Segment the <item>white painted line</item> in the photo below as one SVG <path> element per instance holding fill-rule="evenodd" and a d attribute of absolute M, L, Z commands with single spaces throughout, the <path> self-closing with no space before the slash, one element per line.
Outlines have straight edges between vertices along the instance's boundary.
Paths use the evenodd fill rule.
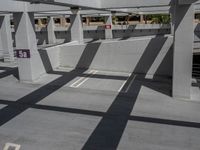
<path fill-rule="evenodd" d="M 125 81 L 124 82 L 119 89 L 118 92 L 121 92 L 122 89 L 127 82 L 127 80 Z"/>
<path fill-rule="evenodd" d="M 125 92 L 127 93 L 131 86 L 136 77 L 136 75 L 134 75 L 133 79 L 132 79 L 127 88 Z"/>
<path fill-rule="evenodd" d="M 9 150 L 11 148 L 16 148 L 13 150 L 20 150 L 21 146 L 21 145 L 16 144 L 12 143 L 6 143 L 4 149 L 2 150 Z"/>
<path fill-rule="evenodd" d="M 87 77 L 82 77 L 76 81 L 72 84 L 71 83 L 70 87 L 74 87 L 73 88 L 77 86 L 75 85 L 86 78 Z M 94 70 L 89 71 L 91 72 L 87 72 L 90 74 L 94 72 Z"/>
<path fill-rule="evenodd" d="M 131 73 L 127 76 L 129 76 L 126 81 L 125 80 L 119 89 L 118 92 L 124 92 L 120 90 L 122 90 L 124 86 L 127 82 L 131 75 Z"/>
<path fill-rule="evenodd" d="M 91 75 L 86 78 L 80 83 L 74 88 L 77 88 L 87 81 L 91 76 L 95 75 L 98 71 L 94 71 Z"/>

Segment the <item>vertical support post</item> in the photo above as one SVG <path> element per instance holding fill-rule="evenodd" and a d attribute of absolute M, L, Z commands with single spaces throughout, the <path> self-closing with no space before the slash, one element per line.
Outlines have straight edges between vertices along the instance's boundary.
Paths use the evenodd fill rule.
<path fill-rule="evenodd" d="M 86 25 L 89 26 L 90 26 L 90 22 L 91 18 L 90 17 L 86 17 Z"/>
<path fill-rule="evenodd" d="M 112 14 L 107 15 L 109 16 L 105 16 L 105 39 L 112 39 L 113 37 L 112 29 L 113 25 L 112 20 Z"/>
<path fill-rule="evenodd" d="M 1 35 L 0 37 L 0 59 L 3 59 L 3 48 L 2 44 Z"/>
<path fill-rule="evenodd" d="M 170 10 L 170 17 L 171 21 L 170 25 L 171 29 L 171 35 L 174 36 L 175 28 L 174 29 L 175 25 L 175 19 L 176 7 L 175 7 L 177 2 L 176 1 L 172 1 L 171 4 L 169 12 Z"/>
<path fill-rule="evenodd" d="M 14 61 L 14 54 L 13 50 L 12 35 L 10 21 L 10 15 L 8 14 L 3 15 L 5 16 L 0 16 L 0 29 L 1 43 L 3 51 L 3 54 L 4 62 L 10 62 Z"/>
<path fill-rule="evenodd" d="M 41 27 L 43 26 L 42 19 L 40 18 L 38 18 L 38 26 Z"/>
<path fill-rule="evenodd" d="M 60 18 L 61 22 L 61 26 L 64 27 L 66 26 L 66 20 L 65 15 Z"/>
<path fill-rule="evenodd" d="M 179 5 L 177 0 L 175 7 L 175 12 L 174 17 L 173 19 L 175 23 L 174 26 L 174 55 L 173 62 L 174 60 L 173 75 L 173 97 L 184 99 L 190 99 L 191 80 L 192 74 L 192 61 L 193 55 L 192 51 L 193 51 L 194 31 L 193 25 L 194 17 L 194 6 L 193 4 L 189 4 Z"/>
<path fill-rule="evenodd" d="M 48 17 L 47 32 L 48 40 L 48 44 L 52 44 L 56 43 L 55 28 L 54 18 L 50 16 L 51 17 Z"/>
<path fill-rule="evenodd" d="M 40 56 L 37 48 L 37 44 L 35 31 L 34 14 L 35 13 L 22 12 L 18 12 L 13 14 L 15 26 L 15 33 L 16 45 L 16 49 L 21 50 L 28 50 L 30 53 L 30 58 L 19 58 L 17 59 L 19 70 L 19 76 L 21 81 L 26 82 L 32 82 L 37 79 L 43 74 L 45 73 L 45 70 Z"/>
<path fill-rule="evenodd" d="M 140 24 L 143 24 L 144 22 L 144 15 L 142 14 L 140 14 Z"/>
<path fill-rule="evenodd" d="M 79 43 L 83 43 L 84 40 L 83 35 L 83 30 L 82 17 L 81 17 L 79 8 L 71 8 L 72 14 L 70 17 L 71 27 L 71 41 L 78 41 Z"/>

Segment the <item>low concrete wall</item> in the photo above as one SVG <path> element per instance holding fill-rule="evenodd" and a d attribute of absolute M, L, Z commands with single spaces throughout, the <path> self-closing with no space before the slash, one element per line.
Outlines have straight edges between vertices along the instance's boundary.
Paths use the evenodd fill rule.
<path fill-rule="evenodd" d="M 117 71 L 128 72 L 132 72 L 151 75 L 157 75 L 172 76 L 173 60 L 173 51 L 172 46 L 173 38 L 170 36 L 157 36 L 155 37 L 147 37 L 131 39 L 130 40 L 112 41 L 106 42 L 77 45 L 64 46 L 60 47 L 60 66 L 67 67 L 89 68 L 94 69 L 100 70 Z"/>
<path fill-rule="evenodd" d="M 60 58 L 61 54 L 60 53 L 61 49 L 64 49 L 62 48 L 67 47 L 73 44 L 77 44 L 77 42 L 72 42 L 68 43 L 62 44 L 56 46 L 48 47 L 40 49 L 39 50 L 40 55 L 45 69 L 47 73 L 48 72 L 54 70 L 54 69 L 59 67 L 60 65 Z"/>

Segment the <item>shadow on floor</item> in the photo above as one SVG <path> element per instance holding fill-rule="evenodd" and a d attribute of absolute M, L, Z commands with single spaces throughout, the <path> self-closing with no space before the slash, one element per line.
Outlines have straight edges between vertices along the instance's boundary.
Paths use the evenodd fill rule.
<path fill-rule="evenodd" d="M 82 148 L 84 150 L 98 150 L 106 149 L 113 150 L 117 149 L 119 143 L 129 120 L 133 120 L 138 121 L 155 123 L 188 127 L 199 128 L 200 124 L 199 123 L 178 121 L 176 120 L 169 120 L 153 118 L 136 116 L 131 116 L 131 112 L 132 112 L 136 101 L 142 86 L 146 86 L 156 91 L 164 93 L 170 95 L 170 91 L 161 88 L 157 84 L 156 79 L 146 79 L 145 76 L 147 74 L 136 75 L 135 73 L 138 69 L 143 68 L 146 74 L 147 73 L 167 39 L 163 37 L 159 42 L 159 46 L 155 49 L 153 45 L 158 44 L 157 38 L 153 38 L 150 42 L 145 51 L 127 82 L 123 87 L 121 91 L 125 91 L 129 97 L 124 96 L 123 92 L 119 92 L 115 99 L 106 112 L 102 112 L 85 110 L 70 108 L 52 106 L 40 105 L 36 104 L 46 97 L 55 92 L 72 80 L 78 76 L 83 76 L 90 66 L 99 48 L 100 43 L 96 43 L 88 44 L 85 49 L 82 55 L 76 68 L 73 70 L 67 73 L 62 72 L 62 76 L 55 80 L 47 84 L 27 95 L 19 99 L 14 102 L 10 102 L 5 100 L 0 100 L 0 104 L 4 104 L 8 105 L 0 110 L 0 127 L 6 123 L 25 111 L 29 108 L 41 109 L 71 113 L 90 115 L 97 116 L 101 116 L 102 118 L 97 126 L 89 137 L 87 141 Z M 55 71 L 54 72 L 49 59 L 48 55 L 45 51 L 40 50 L 41 57 L 47 73 L 60 74 Z M 99 76 L 99 78 L 103 78 L 103 76 Z M 83 63 L 86 64 L 83 67 Z M 87 55 L 90 54 L 90 57 Z"/>
<path fill-rule="evenodd" d="M 19 76 L 18 69 L 17 67 L 13 68 L 8 67 L 4 67 L 0 66 L 0 70 L 3 70 L 5 72 L 0 73 L 0 79 L 6 77 L 10 75 L 12 75 L 17 79 L 19 80 Z"/>

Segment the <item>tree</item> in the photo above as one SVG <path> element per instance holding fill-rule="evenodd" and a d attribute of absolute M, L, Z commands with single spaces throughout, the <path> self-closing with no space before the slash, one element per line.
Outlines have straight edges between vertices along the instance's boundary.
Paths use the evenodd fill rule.
<path fill-rule="evenodd" d="M 148 20 L 152 20 L 151 23 L 154 24 L 169 24 L 171 19 L 170 20 L 170 15 L 162 14 L 159 14 L 155 15 L 149 15 L 147 16 Z"/>

